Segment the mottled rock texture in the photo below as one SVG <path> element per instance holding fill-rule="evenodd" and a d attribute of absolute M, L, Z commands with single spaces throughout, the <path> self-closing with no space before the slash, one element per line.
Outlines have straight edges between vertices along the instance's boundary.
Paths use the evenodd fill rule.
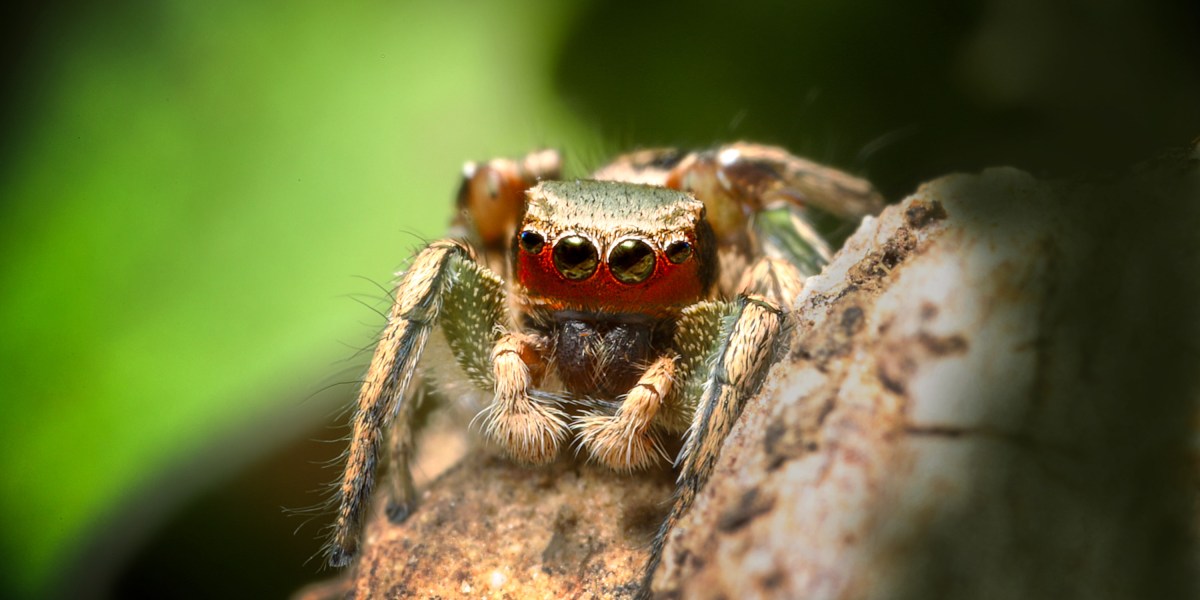
<path fill-rule="evenodd" d="M 797 303 L 789 355 L 775 369 L 728 439 L 712 480 L 671 536 L 652 589 L 666 598 L 1112 598 L 1195 597 L 1196 370 L 1198 351 L 1200 179 L 1193 154 L 1181 153 L 1149 164 L 1119 180 L 1049 184 L 1010 168 L 941 178 L 862 225 L 822 274 L 809 280 Z M 341 583 L 308 594 L 356 597 L 618 598 L 634 592 L 650 537 L 672 489 L 670 472 L 621 476 L 565 459 L 547 469 L 521 469 L 485 450 L 471 455 L 429 486 L 419 510 L 402 526 L 373 518 L 362 558 Z"/>

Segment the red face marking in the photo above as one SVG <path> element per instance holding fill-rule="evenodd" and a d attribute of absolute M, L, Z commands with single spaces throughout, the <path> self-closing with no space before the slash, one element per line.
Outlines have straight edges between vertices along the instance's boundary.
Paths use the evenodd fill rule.
<path fill-rule="evenodd" d="M 693 255 L 677 264 L 668 259 L 661 248 L 655 248 L 655 261 L 652 273 L 642 281 L 635 283 L 624 283 L 618 280 L 607 261 L 608 256 L 602 256 L 599 264 L 591 275 L 579 280 L 571 280 L 559 272 L 553 261 L 553 244 L 548 241 L 532 252 L 517 245 L 516 273 L 518 283 L 525 288 L 531 300 L 553 310 L 574 310 L 648 314 L 654 315 L 674 312 L 701 299 L 705 293 L 703 286 L 700 261 Z M 695 245 L 695 240 L 687 239 L 688 244 Z"/>

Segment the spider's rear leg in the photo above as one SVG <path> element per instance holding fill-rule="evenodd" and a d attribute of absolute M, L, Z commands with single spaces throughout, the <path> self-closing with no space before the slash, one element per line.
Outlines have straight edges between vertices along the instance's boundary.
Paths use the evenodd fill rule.
<path fill-rule="evenodd" d="M 680 467 L 677 490 L 670 513 L 662 525 L 652 545 L 651 556 L 646 568 L 640 597 L 649 597 L 651 579 L 660 560 L 667 535 L 692 504 L 697 493 L 707 481 L 719 456 L 723 442 L 741 414 L 746 400 L 757 392 L 776 358 L 785 332 L 785 315 L 778 305 L 760 297 L 742 296 L 732 303 L 705 303 L 684 316 L 677 338 L 681 347 L 707 351 L 691 358 L 684 391 L 695 404 L 693 419 L 677 463 Z"/>
<path fill-rule="evenodd" d="M 483 162 L 467 162 L 463 167 L 462 178 L 457 197 L 457 213 L 451 232 L 452 236 L 467 239 L 480 251 L 480 259 L 496 273 L 507 275 L 506 253 L 524 208 L 526 190 L 542 180 L 560 178 L 562 158 L 556 150 L 545 149 L 532 152 L 518 160 L 498 158 Z"/>
<path fill-rule="evenodd" d="M 693 153 L 673 167 L 665 182 L 665 186 L 692 192 L 705 203 L 719 238 L 724 230 L 743 229 L 746 220 L 762 209 L 783 204 L 794 206 L 808 212 L 820 212 L 835 219 L 856 220 L 868 214 L 878 213 L 883 208 L 883 198 L 868 181 L 838 170 L 794 155 L 779 147 L 740 142 L 722 146 L 712 150 Z"/>
<path fill-rule="evenodd" d="M 692 153 L 673 166 L 663 180 L 665 186 L 691 192 L 705 204 L 707 216 L 722 247 L 721 264 L 724 273 L 735 274 L 749 268 L 758 257 L 766 256 L 792 263 L 804 277 L 817 274 L 830 259 L 831 248 L 827 240 L 840 240 L 863 215 L 879 212 L 883 205 L 882 196 L 865 180 L 793 155 L 780 148 L 746 143 L 735 143 L 707 151 Z M 732 277 L 723 277 L 720 289 L 729 296 L 747 289 Z"/>
<path fill-rule="evenodd" d="M 744 273 L 738 284 L 739 294 L 752 297 L 761 297 L 781 307 L 791 308 L 803 289 L 805 277 L 803 272 L 790 262 L 772 257 L 763 257 Z"/>
<path fill-rule="evenodd" d="M 390 493 L 387 497 L 386 514 L 392 523 L 399 524 L 405 521 L 411 514 L 415 504 L 416 492 L 411 466 L 415 451 L 415 436 L 431 408 L 442 400 L 437 394 L 431 381 L 417 374 L 409 384 L 413 389 L 409 398 L 403 401 L 402 414 L 395 415 L 392 419 L 409 424 L 403 427 L 392 427 L 388 429 L 388 449 L 389 463 L 386 477 L 390 482 Z M 412 411 L 411 415 L 403 411 Z"/>
<path fill-rule="evenodd" d="M 412 443 L 412 421 L 416 404 L 405 396 L 433 327 L 440 323 L 458 363 L 473 383 L 484 389 L 492 389 L 490 350 L 505 316 L 505 297 L 500 279 L 477 263 L 471 250 L 459 241 L 443 240 L 432 243 L 418 254 L 399 282 L 394 303 L 359 394 L 345 470 L 336 492 L 338 507 L 332 537 L 326 550 L 331 566 L 346 566 L 357 549 L 362 522 L 375 482 L 377 462 L 382 441 L 391 426 L 393 470 L 400 479 L 394 490 L 403 497 L 393 498 L 388 511 L 397 515 L 409 511 L 414 499 L 409 466 Z"/>

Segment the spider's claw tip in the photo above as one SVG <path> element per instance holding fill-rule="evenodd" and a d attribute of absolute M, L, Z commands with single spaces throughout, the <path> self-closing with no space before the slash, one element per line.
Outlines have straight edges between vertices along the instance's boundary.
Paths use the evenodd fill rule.
<path fill-rule="evenodd" d="M 407 520 L 413 513 L 413 507 L 407 503 L 401 502 L 389 502 L 385 511 L 389 519 L 392 524 L 400 524 Z"/>
<path fill-rule="evenodd" d="M 353 552 L 341 547 L 332 547 L 329 552 L 328 563 L 330 567 L 337 568 L 341 568 L 349 565 L 353 556 Z"/>

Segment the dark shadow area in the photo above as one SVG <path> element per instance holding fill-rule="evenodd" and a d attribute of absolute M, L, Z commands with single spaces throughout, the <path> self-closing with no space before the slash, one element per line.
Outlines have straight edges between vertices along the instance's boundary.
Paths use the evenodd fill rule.
<path fill-rule="evenodd" d="M 50 0 L 46 2 L 20 0 L 0 5 L 0 132 L 0 177 L 21 158 L 17 153 L 22 149 L 32 127 L 56 98 L 52 85 L 62 67 L 63 47 L 81 38 L 102 37 L 112 46 L 128 45 L 133 46 L 160 33 L 160 24 L 156 22 L 156 6 L 142 0 L 121 2 L 95 6 L 78 0 Z M 14 199 L 0 197 L 0 211 L 6 209 L 6 204 Z"/>
<path fill-rule="evenodd" d="M 1077 3 L 1004 0 L 965 3 L 939 0 L 899 3 L 876 0 L 856 4 L 767 2 L 734 5 L 706 0 L 683 7 L 621 1 L 594 5 L 581 13 L 556 65 L 560 91 L 583 118 L 603 129 L 613 149 L 657 145 L 701 146 L 744 138 L 783 145 L 801 155 L 866 175 L 894 202 L 922 182 L 952 171 L 975 171 L 987 166 L 1012 165 L 1045 177 L 1126 167 L 1165 148 L 1183 145 L 1200 131 L 1200 4 L 1174 0 L 1145 3 Z"/>
<path fill-rule="evenodd" d="M 1200 278 L 1200 237 L 1200 161 L 1182 149 L 1145 162 L 1118 177 L 1062 181 L 1056 185 L 1062 210 L 1076 231 L 1064 232 L 1070 240 L 1082 232 L 1085 251 L 1072 255 L 1053 253 L 1047 257 L 1060 277 L 1052 283 L 1040 318 L 1036 382 L 1028 411 L 1020 417 L 1020 436 L 1008 449 L 980 453 L 973 480 L 963 482 L 969 502 L 931 522 L 905 562 L 903 598 L 1021 597 L 1026 598 L 1091 598 L 1098 589 L 1111 598 L 1196 598 L 1200 593 L 1195 575 L 1197 530 L 1194 426 L 1200 395 Z M 982 422 L 1012 422 L 1012 409 L 993 402 Z M 1017 231 L 1027 224 L 1000 216 L 1002 227 Z M 997 515 L 1007 515 L 1006 531 L 997 532 Z M 1087 582 L 1063 575 L 1091 576 Z"/>
<path fill-rule="evenodd" d="M 0 10 L 0 130 L 5 132 L 0 141 L 0 177 L 5 177 L 13 166 L 16 154 L 28 132 L 29 117 L 46 98 L 44 91 L 44 75 L 40 70 L 45 68 L 44 61 L 38 60 L 45 51 L 38 44 L 46 38 L 54 17 L 53 3 L 41 3 L 31 1 L 4 3 Z M 7 210 L 14 199 L 0 198 L 0 214 Z"/>
<path fill-rule="evenodd" d="M 334 577 L 318 555 L 324 541 L 322 534 L 331 519 L 329 510 L 316 506 L 327 499 L 326 486 L 339 472 L 328 464 L 344 451 L 345 417 L 336 417 L 290 437 L 249 462 L 230 455 L 230 448 L 253 447 L 254 429 L 215 444 L 192 461 L 164 475 L 123 506 L 120 514 L 104 521 L 104 530 L 90 537 L 91 543 L 79 553 L 80 558 L 61 582 L 57 598 L 286 598 L 307 583 Z M 197 487 L 187 480 L 195 474 L 204 479 L 211 470 L 227 474 L 198 493 L 184 493 L 184 501 L 172 500 L 179 490 Z M 278 427 L 272 423 L 258 423 L 259 427 Z"/>

